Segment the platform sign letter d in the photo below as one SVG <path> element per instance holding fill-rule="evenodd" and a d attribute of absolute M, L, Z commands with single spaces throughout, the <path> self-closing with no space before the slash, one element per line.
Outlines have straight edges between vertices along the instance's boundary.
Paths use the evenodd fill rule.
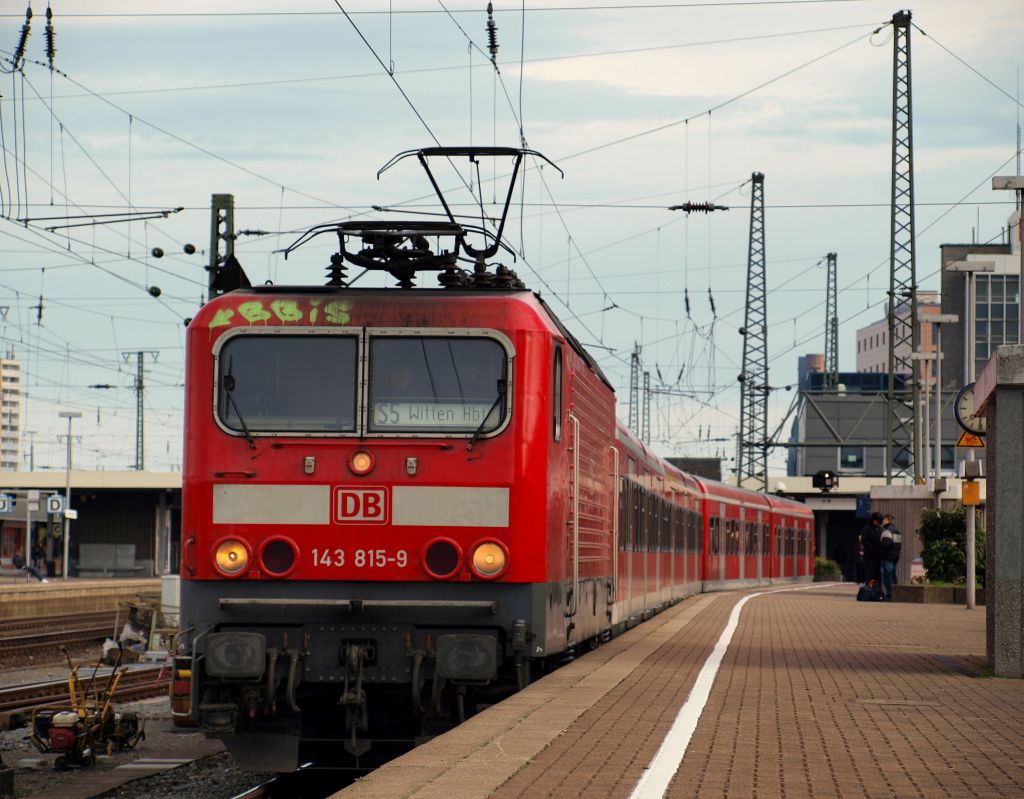
<path fill-rule="evenodd" d="M 46 498 L 46 512 L 50 514 L 62 514 L 64 507 L 64 497 L 57 495 L 51 495 Z"/>

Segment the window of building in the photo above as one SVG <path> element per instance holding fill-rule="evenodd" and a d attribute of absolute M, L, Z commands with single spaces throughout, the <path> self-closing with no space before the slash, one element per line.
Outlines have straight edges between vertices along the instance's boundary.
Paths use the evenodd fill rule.
<path fill-rule="evenodd" d="M 1020 280 L 1018 275 L 978 275 L 975 280 L 975 349 L 976 371 L 980 371 L 987 360 L 999 345 L 1019 342 L 1020 294 Z"/>
<path fill-rule="evenodd" d="M 838 470 L 846 472 L 858 472 L 863 473 L 865 469 L 865 448 L 854 446 L 843 446 L 838 449 Z"/>

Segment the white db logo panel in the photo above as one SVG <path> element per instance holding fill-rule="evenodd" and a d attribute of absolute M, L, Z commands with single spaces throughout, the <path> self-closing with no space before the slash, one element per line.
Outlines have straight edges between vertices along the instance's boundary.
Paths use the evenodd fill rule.
<path fill-rule="evenodd" d="M 388 489 L 383 487 L 338 487 L 335 491 L 335 518 L 336 523 L 384 524 L 389 521 Z"/>

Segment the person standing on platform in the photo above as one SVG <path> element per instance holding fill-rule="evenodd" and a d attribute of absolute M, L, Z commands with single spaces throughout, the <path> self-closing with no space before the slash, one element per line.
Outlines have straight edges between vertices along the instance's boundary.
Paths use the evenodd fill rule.
<path fill-rule="evenodd" d="M 876 586 L 880 585 L 880 542 L 883 517 L 881 513 L 873 512 L 868 523 L 861 532 L 861 537 L 864 547 L 865 580 L 866 584 L 873 580 Z"/>
<path fill-rule="evenodd" d="M 883 525 L 880 532 L 879 549 L 881 564 L 882 584 L 885 601 L 891 601 L 893 588 L 896 581 L 896 567 L 900 557 L 901 549 L 901 533 L 895 525 L 892 515 L 885 515 L 883 519 Z"/>
<path fill-rule="evenodd" d="M 863 585 L 866 581 L 865 556 L 865 549 L 862 535 L 858 534 L 853 546 L 853 553 L 851 557 L 851 570 L 853 577 L 853 581 Z"/>

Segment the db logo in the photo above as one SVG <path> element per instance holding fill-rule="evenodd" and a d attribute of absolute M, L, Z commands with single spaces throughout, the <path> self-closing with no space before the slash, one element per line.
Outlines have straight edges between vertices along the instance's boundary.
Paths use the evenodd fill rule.
<path fill-rule="evenodd" d="M 338 487 L 335 494 L 335 522 L 342 523 L 383 524 L 388 522 L 388 494 L 386 488 L 358 488 Z"/>

